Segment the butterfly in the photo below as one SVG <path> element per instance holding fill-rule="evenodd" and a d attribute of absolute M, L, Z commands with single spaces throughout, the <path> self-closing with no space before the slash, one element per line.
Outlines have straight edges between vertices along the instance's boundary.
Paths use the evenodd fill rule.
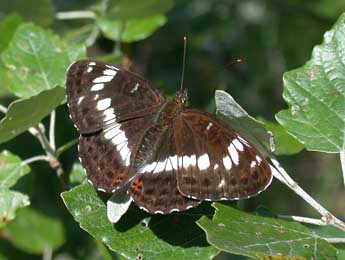
<path fill-rule="evenodd" d="M 175 211 L 185 211 L 198 205 L 203 201 L 234 200 L 248 198 L 256 195 L 267 188 L 272 179 L 272 173 L 268 163 L 262 154 L 244 137 L 228 125 L 205 112 L 195 109 L 184 107 L 188 96 L 185 90 L 178 91 L 173 99 L 167 100 L 161 91 L 153 86 L 146 80 L 135 74 L 111 64 L 93 60 L 79 60 L 70 66 L 67 73 L 66 89 L 70 116 L 80 134 L 78 150 L 81 163 L 85 169 L 88 179 L 98 190 L 111 193 L 120 188 L 128 187 L 127 191 L 137 206 L 153 214 L 168 214 Z"/>

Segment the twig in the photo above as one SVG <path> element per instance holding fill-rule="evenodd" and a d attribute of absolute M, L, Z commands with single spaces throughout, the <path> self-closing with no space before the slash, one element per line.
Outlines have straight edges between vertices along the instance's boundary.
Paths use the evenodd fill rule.
<path fill-rule="evenodd" d="M 37 155 L 39 156 L 35 156 L 22 161 L 21 163 L 22 165 L 26 165 L 37 161 L 48 161 L 49 163 L 50 159 L 48 156 L 44 155 Z"/>
<path fill-rule="evenodd" d="M 93 11 L 89 11 L 88 10 L 84 11 L 76 11 L 60 12 L 56 13 L 56 18 L 60 20 L 77 19 L 93 19 L 97 16 L 96 15 Z"/>
<path fill-rule="evenodd" d="M 278 215 L 279 218 L 291 220 L 298 222 L 309 224 L 317 225 L 320 226 L 324 226 L 328 224 L 326 223 L 320 219 L 316 219 L 312 218 L 298 216 L 282 215 Z"/>
<path fill-rule="evenodd" d="M 49 134 L 49 141 L 51 148 L 55 151 L 56 148 L 55 143 L 55 128 L 56 114 L 55 110 L 53 110 L 50 115 L 50 119 Z"/>
<path fill-rule="evenodd" d="M 281 166 L 277 160 L 272 154 L 270 158 L 272 162 L 275 167 L 271 167 L 274 177 L 275 177 L 280 181 L 286 185 L 291 189 L 304 200 L 312 207 L 322 215 L 321 221 L 325 222 L 327 224 L 334 226 L 339 229 L 345 231 L 345 223 L 337 218 L 333 215 L 326 209 L 322 206 L 314 199 L 299 186 L 288 174 Z"/>
<path fill-rule="evenodd" d="M 5 114 L 6 114 L 8 109 L 4 106 L 2 105 L 0 105 L 0 112 L 4 113 Z"/>
<path fill-rule="evenodd" d="M 342 171 L 344 185 L 345 187 L 345 150 L 342 150 L 340 153 L 340 159 Z"/>
<path fill-rule="evenodd" d="M 45 134 L 45 126 L 41 123 L 34 127 L 29 128 L 28 130 L 30 134 L 37 138 L 46 154 L 45 156 L 43 155 L 37 156 L 27 159 L 22 162 L 27 164 L 36 161 L 40 160 L 44 160 L 49 162 L 50 167 L 54 169 L 61 182 L 63 191 L 69 189 L 69 183 L 68 176 L 65 176 L 63 169 L 60 162 L 57 157 L 55 145 L 55 130 L 54 132 L 55 124 L 55 113 L 54 110 L 51 114 L 50 128 L 49 139 L 51 140 L 48 140 Z M 8 109 L 4 106 L 0 104 L 0 112 L 7 113 Z"/>

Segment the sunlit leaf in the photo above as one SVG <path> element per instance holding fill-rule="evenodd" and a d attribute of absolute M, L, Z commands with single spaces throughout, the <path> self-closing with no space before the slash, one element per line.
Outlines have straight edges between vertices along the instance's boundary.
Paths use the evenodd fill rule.
<path fill-rule="evenodd" d="M 23 98 L 36 95 L 42 91 L 65 85 L 66 73 L 67 68 L 72 62 L 85 56 L 85 48 L 80 45 L 68 44 L 64 42 L 56 35 L 49 31 L 31 24 L 22 24 L 15 33 L 8 47 L 2 54 L 2 60 L 7 68 L 7 73 L 9 86 L 9 90 L 16 95 Z"/>
<path fill-rule="evenodd" d="M 284 74 L 284 90 L 283 97 L 289 105 L 289 109 L 281 111 L 276 115 L 277 121 L 281 124 L 309 150 L 328 152 L 338 152 L 344 149 L 345 145 L 345 63 L 345 42 L 344 38 L 345 30 L 345 14 L 343 14 L 331 30 L 324 35 L 324 42 L 320 45 L 315 47 L 312 54 L 312 59 L 306 63 L 303 67 L 293 70 Z"/>
<path fill-rule="evenodd" d="M 214 246 L 224 251 L 235 254 L 242 255 L 258 259 L 331 259 L 337 259 L 337 249 L 328 243 L 309 229 L 299 223 L 286 221 L 272 218 L 257 216 L 245 213 L 220 203 L 215 203 L 216 212 L 212 220 L 204 217 L 197 222 L 206 232 L 208 242 Z M 283 256 L 287 258 L 278 258 Z"/>

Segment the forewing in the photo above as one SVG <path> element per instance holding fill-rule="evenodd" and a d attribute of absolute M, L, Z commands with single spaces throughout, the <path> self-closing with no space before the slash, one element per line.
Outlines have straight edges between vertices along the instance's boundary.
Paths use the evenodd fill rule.
<path fill-rule="evenodd" d="M 159 108 L 165 101 L 163 94 L 157 89 L 151 86 L 147 81 L 136 75 L 113 65 L 97 61 L 89 60 L 82 60 L 74 63 L 68 68 L 66 88 L 68 103 L 71 117 L 76 126 L 81 134 L 96 132 L 115 122 L 121 122 L 126 120 L 156 113 Z"/>
<path fill-rule="evenodd" d="M 180 193 L 177 187 L 177 159 L 175 146 L 171 129 L 163 133 L 159 132 L 156 127 L 152 127 L 148 132 L 145 138 L 141 151 L 144 155 L 145 152 L 150 153 L 153 149 L 152 157 L 145 162 L 142 166 L 137 169 L 137 175 L 129 190 L 129 194 L 137 205 L 141 208 L 153 214 L 167 214 L 176 211 L 184 211 L 200 204 L 200 201 L 187 198 Z M 151 143 L 155 144 L 155 147 L 150 147 Z M 142 162 L 142 157 L 137 159 Z"/>
<path fill-rule="evenodd" d="M 183 195 L 200 200 L 231 200 L 247 198 L 255 195 L 264 190 L 270 184 L 272 177 L 271 170 L 263 155 L 244 138 L 233 129 L 227 125 L 214 118 L 210 115 L 194 109 L 185 109 L 174 123 L 176 148 L 178 159 L 178 187 Z"/>

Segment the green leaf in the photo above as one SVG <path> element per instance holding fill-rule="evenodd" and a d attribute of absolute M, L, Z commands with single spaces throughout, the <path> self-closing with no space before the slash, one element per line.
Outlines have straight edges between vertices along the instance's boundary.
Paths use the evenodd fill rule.
<path fill-rule="evenodd" d="M 139 19 L 163 14 L 173 7 L 174 3 L 172 0 L 166 0 L 162 1 L 158 0 L 147 0 L 143 1 L 139 0 L 109 0 L 108 6 L 107 13 L 109 17 L 115 17 L 120 20 Z"/>
<path fill-rule="evenodd" d="M 208 242 L 212 245 L 224 251 L 235 254 L 242 255 L 258 259 L 269 259 L 274 256 L 295 257 L 305 257 L 302 259 L 336 259 L 337 249 L 322 239 L 312 231 L 299 223 L 264 217 L 248 214 L 220 203 L 215 203 L 216 212 L 212 220 L 204 217 L 197 222 L 202 229 L 206 232 Z"/>
<path fill-rule="evenodd" d="M 78 185 L 84 181 L 86 177 L 85 172 L 83 168 L 80 163 L 74 163 L 72 169 L 72 170 L 69 176 L 70 183 L 74 186 Z"/>
<path fill-rule="evenodd" d="M 111 20 L 105 17 L 97 17 L 96 21 L 105 36 L 113 40 L 119 40 L 123 42 L 131 42 L 141 40 L 146 38 L 152 34 L 153 32 L 166 23 L 166 19 L 164 15 L 158 15 L 139 19 L 132 19 L 124 21 L 120 20 Z"/>
<path fill-rule="evenodd" d="M 41 254 L 47 250 L 54 250 L 61 246 L 64 242 L 64 232 L 62 223 L 57 219 L 44 215 L 35 210 L 28 208 L 19 211 L 16 220 L 10 223 L 5 229 L 10 241 L 15 247 L 20 249 L 26 252 L 34 254 Z"/>
<path fill-rule="evenodd" d="M 283 97 L 289 105 L 289 109 L 281 111 L 276 115 L 276 119 L 309 150 L 328 152 L 339 152 L 345 148 L 345 67 L 344 63 L 345 59 L 345 43 L 344 39 L 345 29 L 345 14 L 343 14 L 331 30 L 324 35 L 324 42 L 320 45 L 315 47 L 312 54 L 312 59 L 306 63 L 303 67 L 285 73 L 283 78 L 284 84 L 284 90 Z"/>
<path fill-rule="evenodd" d="M 217 116 L 221 118 L 237 131 L 243 135 L 258 149 L 264 154 L 267 155 L 267 150 L 264 148 L 262 148 L 262 143 L 268 147 L 269 140 L 270 136 L 267 131 L 267 130 L 263 124 L 251 116 L 235 101 L 231 95 L 226 92 L 221 90 L 217 90 L 215 94 L 216 105 L 217 109 Z"/>
<path fill-rule="evenodd" d="M 36 95 L 42 91 L 65 85 L 66 69 L 72 62 L 85 56 L 85 47 L 64 42 L 56 35 L 49 31 L 31 24 L 23 24 L 16 31 L 8 47 L 2 54 L 2 60 L 8 69 L 7 73 L 9 84 L 9 90 L 16 95 L 23 98 Z"/>
<path fill-rule="evenodd" d="M 5 117 L 0 121 L 0 143 L 7 141 L 15 137 L 25 131 L 31 127 L 35 126 L 46 116 L 54 109 L 61 104 L 65 97 L 65 93 L 64 89 L 60 87 L 56 87 L 56 88 L 44 91 L 37 95 L 29 98 L 15 101 L 10 105 L 7 112 Z"/>
<path fill-rule="evenodd" d="M 0 36 L 1 34 L 0 41 L 0 52 L 1 52 L 5 49 L 12 38 L 17 27 L 22 23 L 22 19 L 20 16 L 16 15 L 8 15 L 0 24 Z"/>
<path fill-rule="evenodd" d="M 217 254 L 218 251 L 207 244 L 203 232 L 194 224 L 195 220 L 199 218 L 202 214 L 172 214 L 165 216 L 156 215 L 150 216 L 132 206 L 117 224 L 113 225 L 107 220 L 107 209 L 103 202 L 98 196 L 92 185 L 86 182 L 75 188 L 67 192 L 62 193 L 62 197 L 68 209 L 80 226 L 95 238 L 95 239 L 104 243 L 111 249 L 128 259 L 135 259 L 140 256 L 144 259 L 148 259 L 152 260 L 157 259 L 210 259 Z"/>
<path fill-rule="evenodd" d="M 268 130 L 272 132 L 274 136 L 275 144 L 276 148 L 275 153 L 278 155 L 289 155 L 299 153 L 304 147 L 301 143 L 288 133 L 284 127 L 276 123 L 271 122 L 262 118 L 258 118 L 260 122 L 264 123 Z"/>
<path fill-rule="evenodd" d="M 0 188 L 9 188 L 13 186 L 21 177 L 29 173 L 30 169 L 28 165 L 23 165 L 21 159 L 17 156 L 5 150 L 5 151 L 1 152 L 0 155 Z"/>
<path fill-rule="evenodd" d="M 21 159 L 17 156 L 13 154 L 8 151 L 4 151 L 0 153 L 0 229 L 4 226 L 9 222 L 15 218 L 15 214 L 18 209 L 22 207 L 28 206 L 30 204 L 28 196 L 21 193 L 14 191 L 8 189 L 16 184 L 19 179 L 30 172 L 30 168 L 26 165 L 23 165 Z"/>
<path fill-rule="evenodd" d="M 4 227 L 6 224 L 15 218 L 16 211 L 20 208 L 26 207 L 30 204 L 29 197 L 19 192 L 14 191 L 4 188 L 0 188 L 0 228 Z"/>
<path fill-rule="evenodd" d="M 0 1 L 0 9 L 2 14 L 7 14 L 16 13 L 28 20 L 29 20 L 37 24 L 48 26 L 53 20 L 54 18 L 54 9 L 51 0 L 24 0 L 26 1 L 18 0 L 12 0 L 10 1 Z"/>

